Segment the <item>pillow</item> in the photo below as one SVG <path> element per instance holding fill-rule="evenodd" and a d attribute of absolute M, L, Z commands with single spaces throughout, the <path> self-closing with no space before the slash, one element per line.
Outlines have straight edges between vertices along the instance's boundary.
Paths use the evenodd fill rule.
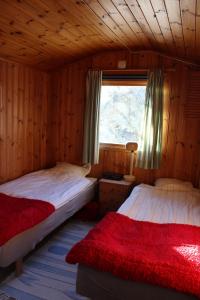
<path fill-rule="evenodd" d="M 194 189 L 190 186 L 184 185 L 185 184 L 181 184 L 175 183 L 177 184 L 169 184 L 159 187 L 160 189 L 170 191 L 191 191 Z"/>
<path fill-rule="evenodd" d="M 155 183 L 155 186 L 165 190 L 176 191 L 189 191 L 193 189 L 193 186 L 191 182 L 183 181 L 178 179 L 170 178 L 159 178 L 161 179 L 157 179 Z"/>
<path fill-rule="evenodd" d="M 91 164 L 86 164 L 82 166 L 80 166 L 64 162 L 57 162 L 55 167 L 53 169 L 57 172 L 64 173 L 70 176 L 75 176 L 84 177 L 90 173 L 91 169 Z"/>

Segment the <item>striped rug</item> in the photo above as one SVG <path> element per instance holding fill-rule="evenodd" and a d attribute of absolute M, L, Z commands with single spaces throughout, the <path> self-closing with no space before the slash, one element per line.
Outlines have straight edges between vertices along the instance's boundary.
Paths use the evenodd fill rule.
<path fill-rule="evenodd" d="M 55 300 L 68 300 L 75 299 L 73 300 L 87 299 L 76 294 L 75 288 L 76 278 L 76 273 L 77 269 L 76 266 L 66 264 L 64 260 L 67 253 L 74 243 L 82 239 L 93 226 L 94 224 L 86 222 L 82 222 L 75 220 L 70 220 L 66 225 L 62 226 L 60 230 L 55 233 L 42 247 L 37 250 L 25 261 L 23 274 L 19 277 L 15 277 L 14 274 L 10 275 L 0 286 L 0 290 L 6 293 L 6 294 L 19 300 L 38 300 L 42 299 Z"/>
<path fill-rule="evenodd" d="M 11 297 L 5 294 L 4 292 L 0 291 L 0 300 L 16 300 L 16 298 Z"/>

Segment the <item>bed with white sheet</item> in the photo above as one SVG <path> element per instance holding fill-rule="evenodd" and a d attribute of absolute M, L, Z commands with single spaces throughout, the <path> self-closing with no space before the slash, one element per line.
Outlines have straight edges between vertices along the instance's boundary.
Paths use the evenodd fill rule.
<path fill-rule="evenodd" d="M 0 267 L 5 267 L 22 258 L 29 252 L 45 237 L 53 230 L 74 214 L 86 204 L 94 197 L 96 184 L 97 180 L 94 178 L 84 177 L 88 174 L 89 170 L 88 166 L 84 167 L 75 166 L 70 164 L 63 163 L 59 163 L 56 167 L 42 170 L 28 174 L 10 182 L 0 185 L 0 193 L 1 193 L 16 197 L 23 197 L 29 199 L 36 199 L 46 201 L 50 203 L 55 207 L 55 211 L 48 218 L 31 228 L 13 237 L 0 247 Z"/>
<path fill-rule="evenodd" d="M 144 184 L 135 187 L 131 194 L 118 210 L 119 213 L 139 221 L 148 221 L 161 224 L 168 223 L 186 224 L 200 226 L 200 190 L 193 188 L 191 184 L 184 182 L 173 180 L 172 181 L 164 179 L 156 182 L 157 186 L 151 186 Z M 197 299 L 195 296 L 175 291 L 174 289 L 166 288 L 141 282 L 124 280 L 107 272 L 102 272 L 82 264 L 79 264 L 77 278 L 77 292 L 80 294 L 96 300 L 105 299 L 114 300 L 125 299 L 127 300 L 132 299 L 153 300 L 166 299 L 175 300 Z"/>
<path fill-rule="evenodd" d="M 191 189 L 183 191 L 157 187 L 141 184 L 135 188 L 131 194 L 118 210 L 118 212 L 129 217 L 130 218 L 141 221 L 148 221 L 158 223 L 169 223 L 188 224 L 193 225 L 200 226 L 200 191 L 197 189 Z"/>

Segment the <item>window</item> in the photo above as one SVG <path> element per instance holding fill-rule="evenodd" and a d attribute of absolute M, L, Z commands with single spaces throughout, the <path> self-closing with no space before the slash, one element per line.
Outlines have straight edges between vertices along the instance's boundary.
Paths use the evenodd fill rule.
<path fill-rule="evenodd" d="M 130 85 L 130 80 L 129 82 L 121 84 L 121 81 L 118 85 L 110 83 L 110 85 L 103 85 L 101 93 L 100 114 L 100 118 L 99 139 L 100 143 L 117 144 L 125 144 L 129 141 L 139 142 L 141 136 L 143 124 L 144 110 L 145 97 L 146 85 L 139 85 L 135 82 L 136 85 Z"/>

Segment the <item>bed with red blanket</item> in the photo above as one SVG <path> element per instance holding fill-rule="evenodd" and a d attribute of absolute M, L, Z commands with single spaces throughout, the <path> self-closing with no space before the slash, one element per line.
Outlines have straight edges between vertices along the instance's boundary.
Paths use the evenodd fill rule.
<path fill-rule="evenodd" d="M 13 197 L 5 194 L 0 193 L 0 246 L 4 245 L 6 242 L 18 234 L 23 232 L 28 229 L 36 225 L 44 220 L 49 216 L 55 211 L 55 207 L 51 204 L 45 201 L 29 199 Z"/>
<path fill-rule="evenodd" d="M 66 257 L 67 263 L 79 263 L 79 267 L 77 281 L 77 292 L 92 299 L 191 299 L 196 299 L 200 298 L 200 231 L 198 215 L 200 219 L 200 195 L 194 191 L 190 191 L 190 193 L 166 193 L 147 186 L 143 186 L 137 188 L 119 211 L 121 213 L 110 213 L 98 224 L 89 233 L 82 241 L 75 245 Z M 135 205 L 134 215 L 139 213 L 136 208 L 145 209 L 145 201 L 148 208 L 148 200 L 152 205 L 156 204 L 153 210 L 154 222 L 136 220 L 127 215 Z M 163 196 L 166 202 L 162 205 L 163 213 L 162 222 L 155 222 L 156 218 L 160 217 L 158 213 L 159 209 L 159 201 L 163 201 Z M 177 208 L 182 208 L 182 213 L 185 223 L 182 221 L 181 216 L 177 218 Z M 173 211 L 176 216 L 176 222 L 167 222 L 171 216 Z M 146 213 L 146 218 L 152 219 L 150 216 L 152 211 Z M 192 215 L 193 224 L 188 224 Z M 192 214 L 187 205 L 193 208 Z M 185 212 L 188 211 L 188 218 L 186 218 Z M 126 205 L 128 201 L 130 205 Z"/>
<path fill-rule="evenodd" d="M 87 178 L 81 175 L 79 171 L 82 171 L 82 167 L 74 166 L 63 162 L 54 168 L 33 172 L 14 180 L 0 185 L 0 267 L 6 267 L 12 263 L 20 260 L 32 250 L 34 249 L 37 244 L 56 228 L 64 222 L 86 204 L 94 197 L 96 184 L 96 178 Z"/>

